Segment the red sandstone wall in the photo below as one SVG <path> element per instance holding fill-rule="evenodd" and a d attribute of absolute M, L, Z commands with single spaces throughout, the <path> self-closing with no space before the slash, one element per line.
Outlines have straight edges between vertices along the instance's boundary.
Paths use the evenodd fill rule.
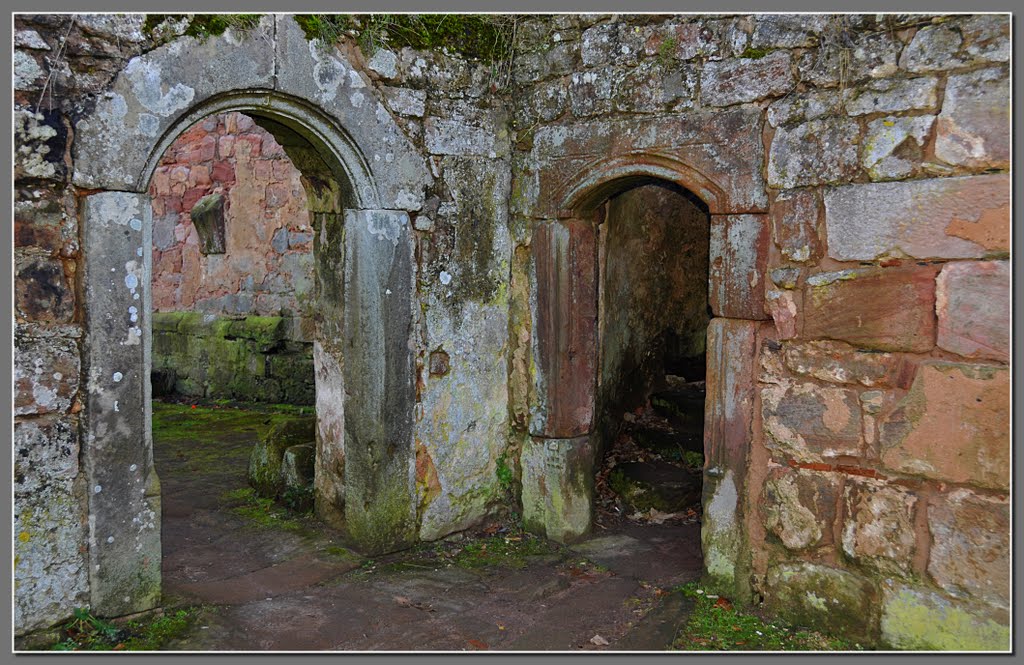
<path fill-rule="evenodd" d="M 182 134 L 166 152 L 153 176 L 149 192 L 153 198 L 153 306 L 156 311 L 194 310 L 217 314 L 296 315 L 307 318 L 313 293 L 312 231 L 299 174 L 274 138 L 245 115 L 231 113 L 208 117 Z M 225 255 L 201 255 L 198 234 L 190 218 L 190 210 L 201 197 L 217 191 L 225 195 Z"/>

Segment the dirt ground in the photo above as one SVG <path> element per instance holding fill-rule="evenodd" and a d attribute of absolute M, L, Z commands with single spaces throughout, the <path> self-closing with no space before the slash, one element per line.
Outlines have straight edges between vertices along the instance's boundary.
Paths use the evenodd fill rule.
<path fill-rule="evenodd" d="M 309 517 L 298 517 L 270 507 L 246 493 L 246 465 L 260 414 L 228 411 L 196 437 L 181 427 L 155 427 L 155 455 L 163 490 L 163 575 L 165 608 L 201 606 L 185 634 L 164 647 L 168 650 L 255 651 L 269 650 L 452 651 L 470 650 L 545 651 L 610 650 L 665 650 L 688 615 L 687 600 L 667 590 L 698 577 L 701 569 L 699 524 L 642 524 L 606 519 L 589 540 L 567 548 L 520 532 L 510 520 L 495 521 L 471 532 L 371 560 L 344 547 L 337 534 Z"/>

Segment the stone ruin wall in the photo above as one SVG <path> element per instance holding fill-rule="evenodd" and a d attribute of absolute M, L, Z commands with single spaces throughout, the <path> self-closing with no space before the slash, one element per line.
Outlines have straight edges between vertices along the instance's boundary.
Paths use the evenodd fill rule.
<path fill-rule="evenodd" d="M 189 396 L 303 404 L 313 404 L 313 234 L 300 175 L 273 136 L 240 112 L 209 116 L 181 134 L 164 155 L 154 173 L 149 190 L 153 203 L 153 301 L 154 317 L 153 364 L 156 385 L 165 392 Z M 198 201 L 211 193 L 224 196 L 224 254 L 202 254 L 198 233 L 189 214 Z M 200 319 L 187 313 L 204 313 Z"/>
<path fill-rule="evenodd" d="M 478 521 L 501 495 L 494 469 L 501 455 L 514 462 L 527 441 L 531 394 L 530 239 L 537 220 L 531 197 L 548 139 L 567 128 L 584 135 L 610 120 L 641 134 L 657 116 L 721 118 L 757 114 L 770 225 L 754 229 L 756 251 L 740 257 L 757 277 L 738 297 L 760 322 L 717 317 L 709 329 L 708 371 L 739 391 L 727 396 L 745 452 L 728 485 L 713 482 L 705 501 L 705 554 L 709 575 L 799 620 L 893 647 L 1005 648 L 1008 633 L 1009 499 L 1009 22 L 1007 16 L 791 16 L 681 17 L 579 15 L 523 19 L 511 81 L 495 81 L 489 68 L 437 52 L 379 51 L 369 59 L 344 51 L 428 162 L 435 181 L 415 218 L 418 305 L 416 457 L 419 537 L 435 538 Z M 67 17 L 18 17 L 15 23 L 15 563 L 17 633 L 45 627 L 88 602 L 86 488 L 78 466 L 82 328 L 77 190 L 69 185 L 75 123 L 132 57 L 157 46 L 138 18 L 80 17 L 58 58 Z M 712 255 L 735 253 L 728 243 L 744 234 L 712 231 Z"/>

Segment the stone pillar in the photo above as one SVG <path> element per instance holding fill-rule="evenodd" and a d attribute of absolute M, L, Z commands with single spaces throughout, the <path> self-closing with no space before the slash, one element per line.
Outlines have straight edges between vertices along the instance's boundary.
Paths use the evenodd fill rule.
<path fill-rule="evenodd" d="M 562 542 L 575 540 L 589 533 L 591 527 L 593 480 L 596 451 L 590 436 L 594 422 L 597 364 L 597 299 L 598 279 L 596 229 L 591 222 L 571 219 L 541 224 L 535 231 L 532 242 L 534 296 L 532 300 L 534 370 L 530 425 L 531 441 L 522 452 L 524 521 L 530 529 Z"/>
<path fill-rule="evenodd" d="M 566 543 L 578 540 L 590 532 L 593 515 L 593 494 L 596 450 L 590 435 L 571 439 L 549 439 L 533 438 L 524 448 L 521 455 L 523 519 L 527 529 L 559 542 Z"/>
<path fill-rule="evenodd" d="M 705 569 L 711 585 L 736 600 L 749 596 L 750 555 L 744 528 L 744 512 L 748 456 L 753 435 L 752 426 L 755 413 L 757 366 L 757 337 L 760 321 L 714 318 L 708 326 L 705 422 L 704 436 L 705 460 L 702 504 L 704 509 L 701 535 Z"/>
<path fill-rule="evenodd" d="M 329 212 L 311 213 L 311 221 L 314 228 L 314 272 L 316 296 L 315 331 L 313 358 L 314 365 L 317 430 L 316 435 L 317 447 L 314 466 L 315 512 L 321 519 L 337 528 L 343 528 L 345 496 L 344 474 L 345 467 L 344 428 L 345 403 L 343 315 L 344 293 L 344 219 L 342 214 Z"/>
<path fill-rule="evenodd" d="M 88 480 L 91 610 L 100 616 L 119 616 L 151 609 L 159 604 L 161 583 L 160 486 L 153 464 L 149 367 L 151 363 L 151 205 L 148 195 L 104 191 L 84 198 L 82 217 L 86 338 L 83 346 L 84 374 L 88 377 L 82 417 L 84 469 Z"/>
<path fill-rule="evenodd" d="M 407 212 L 375 210 L 345 210 L 343 234 L 342 339 L 344 398 L 344 461 L 345 525 L 355 547 L 371 555 L 401 549 L 416 541 L 414 414 L 415 403 L 413 326 L 414 260 L 409 218 Z M 325 238 L 330 241 L 337 236 L 330 231 Z"/>

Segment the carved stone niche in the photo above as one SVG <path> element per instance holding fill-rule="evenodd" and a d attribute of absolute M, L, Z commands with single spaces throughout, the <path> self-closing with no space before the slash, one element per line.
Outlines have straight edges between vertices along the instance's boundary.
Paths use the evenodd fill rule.
<path fill-rule="evenodd" d="M 190 212 L 191 219 L 198 233 L 200 244 L 200 252 L 205 255 L 225 253 L 225 229 L 224 198 L 219 192 L 202 197 L 193 207 Z"/>

